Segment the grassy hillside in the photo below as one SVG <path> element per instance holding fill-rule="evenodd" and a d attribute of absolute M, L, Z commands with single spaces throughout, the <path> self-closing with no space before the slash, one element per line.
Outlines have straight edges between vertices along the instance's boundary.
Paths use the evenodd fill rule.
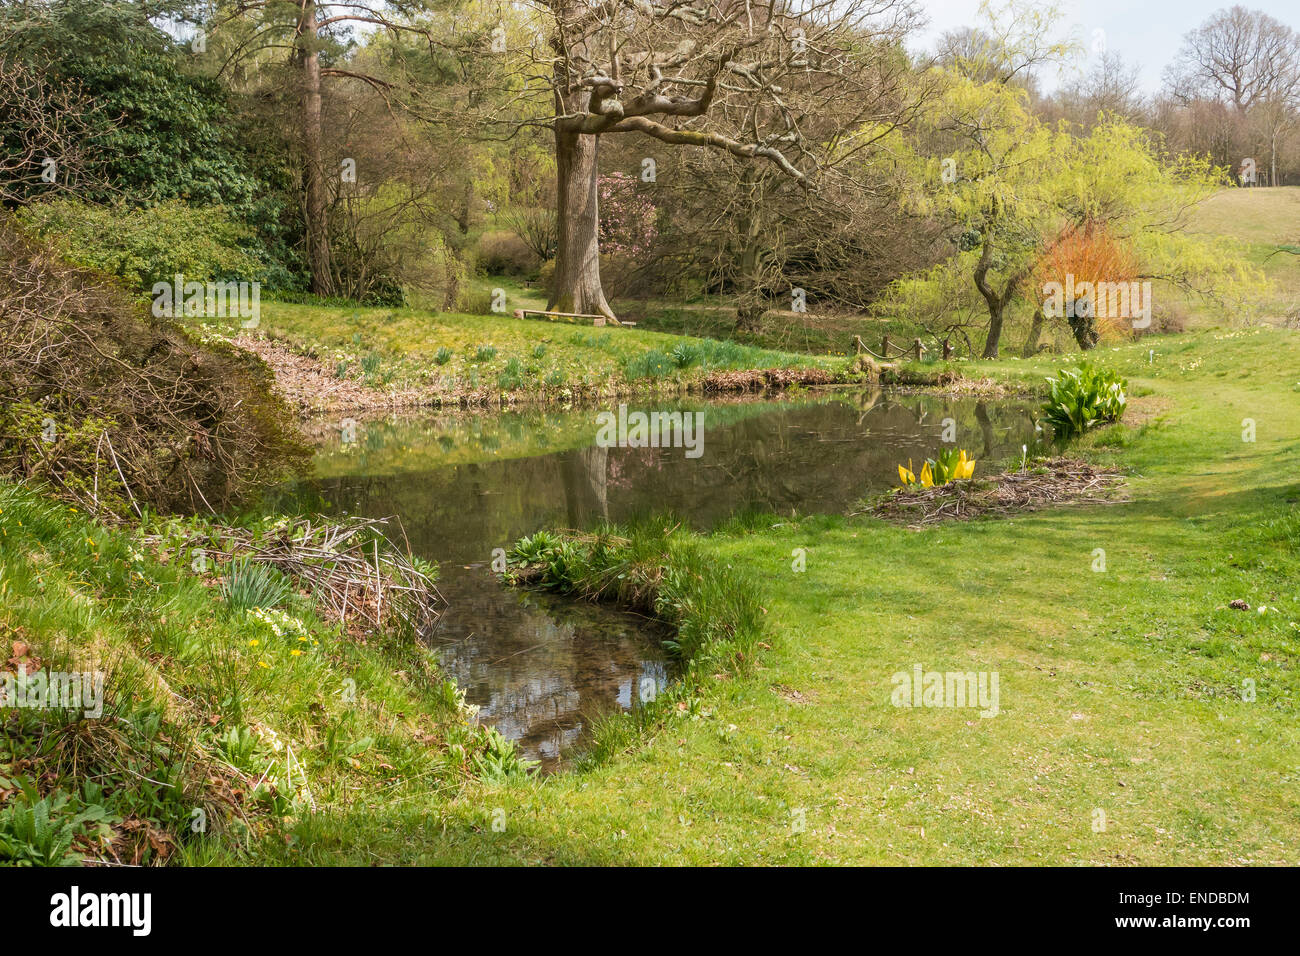
<path fill-rule="evenodd" d="M 1300 255 L 1276 251 L 1283 245 L 1300 246 L 1300 187 L 1262 187 L 1246 189 L 1227 189 L 1208 199 L 1197 208 L 1190 223 L 1190 231 L 1236 238 L 1246 244 L 1246 259 L 1261 268 L 1275 287 L 1263 302 L 1263 318 L 1273 324 L 1300 325 Z"/>
<path fill-rule="evenodd" d="M 201 524 L 165 522 L 147 543 L 139 531 L 106 529 L 72 507 L 50 502 L 29 488 L 0 483 L 0 635 L 6 672 L 101 674 L 101 711 L 18 706 L 0 712 L 0 859 L 19 864 L 200 862 L 218 849 L 224 859 L 244 860 L 265 835 L 284 843 L 283 820 L 313 813 L 344 814 L 360 794 L 382 794 L 390 806 L 455 790 L 474 772 L 510 770 L 512 749 L 469 725 L 457 688 L 439 677 L 432 655 L 418 643 L 392 634 L 374 634 L 324 618 L 307 595 L 274 587 L 223 596 L 232 568 L 215 557 L 200 563 L 181 542 Z"/>

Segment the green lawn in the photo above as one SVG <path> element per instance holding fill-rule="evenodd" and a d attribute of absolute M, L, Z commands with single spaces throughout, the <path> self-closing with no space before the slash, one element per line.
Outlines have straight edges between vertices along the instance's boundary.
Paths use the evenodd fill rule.
<path fill-rule="evenodd" d="M 1131 467 L 1130 501 L 912 531 L 867 518 L 817 518 L 705 539 L 716 559 L 760 578 L 773 646 L 747 675 L 712 684 L 690 710 L 622 757 L 585 773 L 504 788 L 475 784 L 453 800 L 397 810 L 374 798 L 348 822 L 315 820 L 299 836 L 304 858 L 425 862 L 686 863 L 1296 864 L 1300 835 L 1300 736 L 1296 702 L 1300 615 L 1300 480 L 1300 338 L 1285 330 L 1255 330 L 1164 339 L 1149 365 L 1146 343 L 1102 354 L 1149 394 L 1130 414 L 1159 413 L 1142 427 L 1111 429 L 1092 441 L 1089 454 Z M 1001 713 L 984 720 L 972 709 L 894 708 L 891 675 L 916 664 L 928 670 L 997 671 Z M 1048 363 L 1007 363 L 1001 370 L 1047 374 Z M 794 547 L 808 548 L 807 572 L 790 571 Z M 1096 548 L 1106 549 L 1106 572 L 1091 571 Z M 1246 417 L 1256 424 L 1257 441 L 1241 440 Z M 1253 605 L 1249 613 L 1227 607 L 1237 597 Z"/>

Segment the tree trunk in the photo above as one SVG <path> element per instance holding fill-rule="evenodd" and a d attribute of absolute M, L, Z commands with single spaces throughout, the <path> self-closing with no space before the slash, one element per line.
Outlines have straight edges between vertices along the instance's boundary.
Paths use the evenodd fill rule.
<path fill-rule="evenodd" d="M 1075 316 L 1066 318 L 1081 350 L 1086 351 L 1090 350 L 1097 345 L 1100 336 L 1091 317 L 1087 316 Z"/>
<path fill-rule="evenodd" d="M 444 311 L 452 312 L 457 311 L 459 302 L 461 275 L 461 261 L 459 255 L 444 241 L 443 256 L 446 282 L 444 287 L 443 306 Z"/>
<path fill-rule="evenodd" d="M 598 173 L 597 158 L 598 136 L 556 129 L 558 243 L 553 286 L 548 304 L 548 310 L 615 317 L 605 298 L 600 280 L 599 238 Z"/>
<path fill-rule="evenodd" d="M 1023 357 L 1029 358 L 1037 353 L 1039 346 L 1039 341 L 1044 323 L 1044 314 L 1041 307 L 1035 310 L 1031 325 L 1022 353 Z"/>
<path fill-rule="evenodd" d="M 736 331 L 756 334 L 762 330 L 761 318 L 766 313 L 766 305 L 759 301 L 748 301 L 738 305 Z"/>
<path fill-rule="evenodd" d="M 1004 302 L 1001 296 L 988 284 L 987 275 L 991 265 L 992 253 L 992 239 L 985 234 L 980 259 L 976 267 L 973 278 L 977 289 L 986 302 L 990 317 L 989 329 L 982 357 L 986 359 L 997 358 L 999 354 L 999 343 L 1002 329 Z"/>
<path fill-rule="evenodd" d="M 999 345 L 1004 319 L 1004 311 L 1002 303 L 998 302 L 989 304 L 990 317 L 989 330 L 982 356 L 985 359 L 999 358 Z"/>
<path fill-rule="evenodd" d="M 331 263 L 322 149 L 321 78 L 319 55 L 317 50 L 316 3 L 306 3 L 299 24 L 300 55 L 303 69 L 302 129 L 305 164 L 305 221 L 308 265 L 311 272 L 311 287 L 313 294 L 328 295 L 332 290 Z"/>
<path fill-rule="evenodd" d="M 738 257 L 737 280 L 738 303 L 737 310 L 737 330 L 754 333 L 761 331 L 761 319 L 770 305 L 763 282 L 762 249 L 759 240 L 759 224 L 757 214 L 744 217 L 740 225 L 742 248 Z"/>
<path fill-rule="evenodd" d="M 468 235 L 469 232 L 474 191 L 473 180 L 471 179 L 466 183 L 463 193 L 463 200 L 455 218 L 458 228 L 462 235 Z"/>

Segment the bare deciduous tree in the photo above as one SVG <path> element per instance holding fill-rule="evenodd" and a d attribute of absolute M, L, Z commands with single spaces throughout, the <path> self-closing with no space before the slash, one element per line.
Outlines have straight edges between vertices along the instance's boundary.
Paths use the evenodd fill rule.
<path fill-rule="evenodd" d="M 1294 30 L 1265 13 L 1235 6 L 1216 13 L 1197 29 L 1186 34 L 1179 57 L 1166 73 L 1167 83 L 1173 94 L 1187 101 L 1195 97 L 1226 100 L 1242 113 L 1266 98 L 1290 98 L 1300 92 L 1300 38 Z"/>
<path fill-rule="evenodd" d="M 533 44 L 530 57 L 502 57 L 505 84 L 521 91 L 516 102 L 531 116 L 496 116 L 498 123 L 550 128 L 554 134 L 557 171 L 558 243 L 550 309 L 613 316 L 600 281 L 597 146 L 602 136 L 637 132 L 673 146 L 696 146 L 727 153 L 741 160 L 762 160 L 799 185 L 812 189 L 822 174 L 844 157 L 864 151 L 901 121 L 907 109 L 892 101 L 884 111 L 878 89 L 882 68 L 903 58 L 899 42 L 916 15 L 907 0 L 694 0 L 540 0 L 537 9 L 546 32 L 545 44 Z"/>

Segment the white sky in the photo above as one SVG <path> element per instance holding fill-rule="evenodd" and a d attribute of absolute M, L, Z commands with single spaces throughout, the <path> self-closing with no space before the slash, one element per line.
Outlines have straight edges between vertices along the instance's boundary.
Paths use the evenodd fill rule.
<path fill-rule="evenodd" d="M 1094 30 L 1104 30 L 1107 48 L 1120 54 L 1127 65 L 1137 65 L 1144 93 L 1153 93 L 1160 89 L 1163 69 L 1176 57 L 1184 35 L 1198 26 L 1214 12 L 1235 5 L 1232 0 L 1084 0 L 1064 0 L 1065 21 L 1087 50 L 1091 49 Z M 917 0 L 931 23 L 910 45 L 918 49 L 932 50 L 939 34 L 954 27 L 975 25 L 980 0 Z M 1241 5 L 1253 10 L 1261 10 L 1294 28 L 1300 29 L 1300 2 L 1296 0 L 1238 0 Z M 1040 78 L 1046 91 L 1058 86 L 1059 77 L 1045 73 Z M 1086 62 L 1081 60 L 1074 68 L 1086 67 Z"/>

